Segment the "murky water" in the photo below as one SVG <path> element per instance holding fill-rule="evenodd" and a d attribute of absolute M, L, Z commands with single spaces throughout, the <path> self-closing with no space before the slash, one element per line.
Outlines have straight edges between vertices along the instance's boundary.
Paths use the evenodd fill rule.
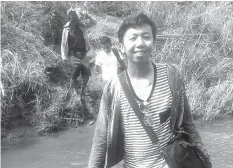
<path fill-rule="evenodd" d="M 211 160 L 213 164 L 213 168 L 233 168 L 233 116 L 228 116 L 217 120 L 216 121 L 212 121 L 208 123 L 203 123 L 197 122 L 197 127 L 199 131 L 207 149 L 211 156 Z"/>
<path fill-rule="evenodd" d="M 93 137 L 95 125 L 88 127 L 74 128 L 48 136 L 37 137 L 33 136 L 24 138 L 18 141 L 9 143 L 9 142 L 2 140 L 2 149 L 1 153 L 2 157 L 2 168 L 71 168 L 83 168 L 87 167 L 87 163 L 89 155 Z M 208 150 L 211 156 L 211 159 L 213 164 L 213 168 L 233 168 L 233 117 L 228 116 L 221 119 L 215 121 L 202 123 L 203 122 L 197 122 L 197 127 Z"/>
<path fill-rule="evenodd" d="M 89 127 L 81 127 L 76 129 L 74 128 L 48 136 L 35 137 L 35 136 L 25 138 L 19 141 L 12 143 L 2 141 L 2 168 L 71 168 L 78 167 L 82 168 L 87 167 L 87 161 L 89 156 L 92 139 L 94 131 L 94 126 Z"/>

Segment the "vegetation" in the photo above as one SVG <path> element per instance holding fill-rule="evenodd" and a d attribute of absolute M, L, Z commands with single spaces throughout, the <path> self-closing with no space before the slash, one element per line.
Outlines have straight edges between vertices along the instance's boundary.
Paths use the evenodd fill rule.
<path fill-rule="evenodd" d="M 195 116 L 202 116 L 204 120 L 211 120 L 225 113 L 224 109 L 228 106 L 232 106 L 233 96 L 233 14 L 233 2 L 133 2 L 121 1 L 104 2 L 98 1 L 94 2 L 88 1 L 86 5 L 89 11 L 97 18 L 98 22 L 96 26 L 89 31 L 89 35 L 92 49 L 88 55 L 91 59 L 94 59 L 96 50 L 99 49 L 98 38 L 103 35 L 107 35 L 113 39 L 113 43 L 117 46 L 117 30 L 124 17 L 139 12 L 144 12 L 150 16 L 156 22 L 158 29 L 158 35 L 156 41 L 156 48 L 153 55 L 152 60 L 159 62 L 166 62 L 178 64 L 184 77 L 186 83 L 187 93 L 191 106 L 192 112 Z M 66 11 L 72 6 L 83 6 L 83 2 L 1 2 L 1 53 L 2 57 L 1 78 L 4 88 L 4 94 L 1 95 L 1 104 L 2 118 L 1 123 L 3 128 L 9 127 L 13 114 L 17 113 L 31 125 L 37 126 L 38 132 L 42 133 L 57 130 L 74 123 L 78 125 L 83 122 L 84 118 L 81 108 L 80 97 L 75 94 L 70 81 L 69 73 L 69 69 L 62 61 L 60 55 L 54 51 L 54 46 L 60 43 L 61 38 L 62 28 L 67 20 Z M 99 80 L 99 76 L 92 73 L 89 89 L 93 96 L 87 98 L 87 104 L 88 108 L 92 114 L 96 114 L 98 110 L 98 102 L 100 98 L 101 89 L 100 84 L 95 83 Z M 74 120 L 64 120 L 64 118 L 76 118 L 75 122 L 70 122 Z"/>

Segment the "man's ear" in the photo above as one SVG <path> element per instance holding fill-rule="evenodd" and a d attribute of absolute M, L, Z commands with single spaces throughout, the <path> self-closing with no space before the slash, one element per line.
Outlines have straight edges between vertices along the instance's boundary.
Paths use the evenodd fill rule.
<path fill-rule="evenodd" d="M 120 49 L 122 54 L 125 54 L 125 51 L 124 46 L 121 42 L 120 45 Z"/>

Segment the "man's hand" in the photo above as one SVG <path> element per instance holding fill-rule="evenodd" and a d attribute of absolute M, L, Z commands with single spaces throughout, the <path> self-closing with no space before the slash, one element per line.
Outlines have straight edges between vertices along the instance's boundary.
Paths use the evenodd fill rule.
<path fill-rule="evenodd" d="M 67 58 L 63 57 L 62 59 L 64 63 L 67 63 Z"/>
<path fill-rule="evenodd" d="M 88 44 L 86 47 L 87 52 L 89 52 L 91 49 L 90 45 Z"/>
<path fill-rule="evenodd" d="M 96 65 L 95 68 L 95 73 L 97 74 L 102 73 L 102 68 L 98 65 Z"/>
<path fill-rule="evenodd" d="M 82 11 L 82 13 L 84 16 L 85 18 L 88 14 L 89 15 L 88 11 L 85 7 Z"/>

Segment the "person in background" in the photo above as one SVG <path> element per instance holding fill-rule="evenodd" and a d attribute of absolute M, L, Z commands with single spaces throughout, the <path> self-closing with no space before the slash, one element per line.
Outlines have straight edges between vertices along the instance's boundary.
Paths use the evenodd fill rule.
<path fill-rule="evenodd" d="M 124 60 L 122 55 L 117 49 L 113 48 L 112 47 L 111 39 L 109 38 L 110 37 L 104 36 L 100 38 L 101 51 L 97 54 L 96 58 L 95 67 L 96 72 L 101 73 L 102 75 L 102 82 L 103 86 L 109 81 L 110 81 L 112 77 L 125 70 L 127 65 L 125 60 Z"/>
<path fill-rule="evenodd" d="M 69 20 L 65 25 L 63 31 L 62 35 L 61 50 L 61 56 L 64 61 L 68 60 L 68 62 L 71 67 L 71 73 L 74 86 L 75 89 L 78 95 L 78 90 L 80 86 L 80 84 L 77 78 L 79 77 L 81 72 L 82 77 L 82 81 L 81 88 L 82 86 L 81 96 L 86 95 L 86 93 L 85 93 L 88 81 L 91 74 L 90 67 L 90 62 L 88 56 L 87 58 L 87 53 L 90 49 L 90 46 L 87 33 L 87 29 L 96 25 L 96 20 L 86 11 L 88 10 L 81 10 L 81 8 L 70 8 L 67 13 Z"/>
<path fill-rule="evenodd" d="M 152 20 L 143 13 L 131 16 L 125 19 L 118 30 L 118 37 L 121 47 L 121 52 L 125 54 L 128 62 L 127 70 L 110 80 L 104 88 L 99 111 L 89 162 L 89 168 L 108 168 L 112 167 L 124 159 L 123 168 L 169 168 L 164 158 L 162 151 L 170 139 L 174 138 L 175 134 L 172 128 L 173 125 L 177 125 L 179 130 L 183 130 L 189 134 L 192 140 L 198 148 L 199 152 L 198 154 L 203 164 L 204 168 L 212 168 L 209 155 L 204 147 L 203 143 L 194 123 L 187 98 L 185 92 L 183 81 L 176 66 L 154 63 L 150 61 L 156 37 L 156 28 Z M 129 88 L 129 93 L 134 100 L 140 111 L 134 111 L 130 103 L 130 100 L 125 92 L 125 88 Z M 153 138 L 145 131 L 148 126 L 153 133 Z M 177 114 L 175 120 L 171 116 L 171 111 Z"/>

